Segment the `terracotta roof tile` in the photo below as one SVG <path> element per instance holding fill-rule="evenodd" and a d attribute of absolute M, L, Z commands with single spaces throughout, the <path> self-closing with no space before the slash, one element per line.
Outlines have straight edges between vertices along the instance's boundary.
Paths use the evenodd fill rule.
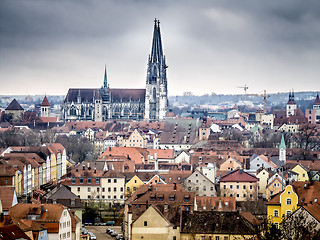
<path fill-rule="evenodd" d="M 13 186 L 0 186 L 0 197 L 2 205 L 3 210 L 10 211 L 8 210 L 12 207 L 15 189 Z"/>
<path fill-rule="evenodd" d="M 256 177 L 246 172 L 241 169 L 238 169 L 228 174 L 220 179 L 220 182 L 256 182 L 259 180 Z"/>
<path fill-rule="evenodd" d="M 50 104 L 46 96 L 45 96 L 41 104 L 41 106 L 46 107 L 44 106 L 49 106 L 50 108 Z"/>

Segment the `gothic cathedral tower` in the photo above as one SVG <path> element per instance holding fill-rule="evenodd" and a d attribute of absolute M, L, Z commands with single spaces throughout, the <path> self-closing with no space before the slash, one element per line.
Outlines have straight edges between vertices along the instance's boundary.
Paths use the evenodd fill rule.
<path fill-rule="evenodd" d="M 163 53 L 160 30 L 160 21 L 156 19 L 154 21 L 154 29 L 152 46 L 151 55 L 149 55 L 148 63 L 146 84 L 145 105 L 145 120 L 150 121 L 154 121 L 163 120 L 165 117 L 167 112 L 168 106 L 167 80 L 166 73 L 167 66 L 165 61 L 165 57 Z"/>

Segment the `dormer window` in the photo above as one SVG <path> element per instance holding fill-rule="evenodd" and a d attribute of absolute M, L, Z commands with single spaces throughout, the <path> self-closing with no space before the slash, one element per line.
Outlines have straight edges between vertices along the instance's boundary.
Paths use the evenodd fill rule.
<path fill-rule="evenodd" d="M 169 200 L 172 201 L 176 200 L 175 199 L 175 195 L 173 194 L 169 196 Z"/>
<path fill-rule="evenodd" d="M 75 184 L 76 182 L 76 178 L 72 178 L 72 184 Z"/>
<path fill-rule="evenodd" d="M 185 195 L 184 197 L 184 201 L 187 202 L 189 202 L 190 196 L 189 195 Z"/>
<path fill-rule="evenodd" d="M 89 185 L 90 183 L 91 185 L 91 178 L 89 178 L 87 180 Z"/>
<path fill-rule="evenodd" d="M 150 197 L 150 201 L 155 201 L 155 194 L 151 194 Z"/>

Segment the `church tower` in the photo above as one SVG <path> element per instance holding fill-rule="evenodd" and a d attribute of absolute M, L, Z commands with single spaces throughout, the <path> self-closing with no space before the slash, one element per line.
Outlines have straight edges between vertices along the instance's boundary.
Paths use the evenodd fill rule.
<path fill-rule="evenodd" d="M 282 135 L 281 140 L 279 148 L 279 160 L 285 163 L 286 163 L 286 147 L 283 134 Z"/>
<path fill-rule="evenodd" d="M 49 117 L 50 115 L 50 104 L 46 96 L 45 96 L 41 104 L 41 109 L 40 116 L 43 117 Z"/>
<path fill-rule="evenodd" d="M 294 99 L 294 93 L 293 91 L 289 93 L 289 99 L 286 106 L 286 115 L 287 117 L 292 116 L 296 115 L 295 114 L 295 110 L 297 109 L 297 105 Z"/>
<path fill-rule="evenodd" d="M 149 56 L 148 63 L 146 84 L 145 105 L 145 120 L 150 121 L 154 121 L 163 120 L 166 115 L 168 107 L 167 90 L 167 82 L 166 71 L 167 67 L 163 53 L 161 38 L 160 27 L 160 21 L 156 19 L 154 21 L 154 29 L 152 46 L 151 53 Z"/>

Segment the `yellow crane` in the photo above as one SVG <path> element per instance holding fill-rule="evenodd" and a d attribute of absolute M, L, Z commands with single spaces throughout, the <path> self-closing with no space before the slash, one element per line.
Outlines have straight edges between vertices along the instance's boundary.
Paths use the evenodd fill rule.
<path fill-rule="evenodd" d="M 265 113 L 266 115 L 266 107 L 267 99 L 271 96 L 267 94 L 266 90 L 265 89 L 263 94 L 247 94 L 247 96 L 252 96 L 263 97 L 264 101 L 263 112 L 259 111 L 260 119 L 260 138 L 262 138 L 262 131 L 263 121 L 262 117 Z"/>

